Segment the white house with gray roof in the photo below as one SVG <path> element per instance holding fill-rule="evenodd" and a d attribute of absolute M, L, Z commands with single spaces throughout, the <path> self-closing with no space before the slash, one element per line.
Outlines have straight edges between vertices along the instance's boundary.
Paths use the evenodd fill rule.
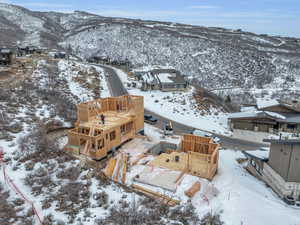
<path fill-rule="evenodd" d="M 142 89 L 145 90 L 151 90 L 172 91 L 181 91 L 186 90 L 187 86 L 188 88 L 188 83 L 185 78 L 179 71 L 172 69 L 154 69 L 150 71 L 145 71 L 135 72 L 135 76 L 136 76 L 138 80 L 142 82 Z"/>

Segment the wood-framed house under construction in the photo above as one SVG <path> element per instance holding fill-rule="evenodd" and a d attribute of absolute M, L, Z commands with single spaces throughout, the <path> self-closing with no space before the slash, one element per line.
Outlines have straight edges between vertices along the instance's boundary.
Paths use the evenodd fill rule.
<path fill-rule="evenodd" d="M 75 124 L 75 128 L 68 132 L 68 143 L 65 148 L 68 151 L 78 154 L 83 154 L 94 159 L 99 160 L 107 156 L 108 152 L 114 150 L 123 143 L 135 137 L 139 133 L 144 131 L 144 101 L 142 96 L 121 96 L 119 97 L 112 97 L 99 99 L 83 103 L 77 105 L 77 121 Z"/>
<path fill-rule="evenodd" d="M 184 135 L 180 145 L 179 150 L 169 151 L 169 153 L 163 153 L 157 157 L 150 163 L 151 165 L 166 168 L 172 170 L 177 170 L 181 171 L 197 176 L 211 180 L 216 173 L 218 168 L 219 152 L 219 144 L 214 143 L 212 138 L 208 138 L 199 136 L 191 135 Z"/>

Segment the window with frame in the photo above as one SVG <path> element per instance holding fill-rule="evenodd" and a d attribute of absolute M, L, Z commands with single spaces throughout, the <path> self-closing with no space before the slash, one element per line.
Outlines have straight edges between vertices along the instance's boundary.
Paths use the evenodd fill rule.
<path fill-rule="evenodd" d="M 110 132 L 110 141 L 117 139 L 116 138 L 116 132 L 114 131 L 112 132 Z"/>
<path fill-rule="evenodd" d="M 293 130 L 297 128 L 297 125 L 295 124 L 287 124 L 287 129 Z"/>
<path fill-rule="evenodd" d="M 130 122 L 126 124 L 126 133 L 131 131 L 133 128 L 133 122 Z"/>
<path fill-rule="evenodd" d="M 121 133 L 122 135 L 126 133 L 126 129 L 125 125 L 121 125 L 120 129 L 121 131 Z"/>
<path fill-rule="evenodd" d="M 104 146 L 104 139 L 101 139 L 97 141 L 98 149 L 102 149 Z"/>

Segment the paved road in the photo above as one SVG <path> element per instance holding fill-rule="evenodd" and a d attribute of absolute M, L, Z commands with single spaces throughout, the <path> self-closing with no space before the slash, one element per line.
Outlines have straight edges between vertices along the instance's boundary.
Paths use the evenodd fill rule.
<path fill-rule="evenodd" d="M 220 138 L 222 147 L 225 148 L 241 150 L 256 150 L 259 148 L 267 146 L 262 144 L 236 139 L 229 137 L 217 134 L 213 135 L 216 136 Z M 106 77 L 108 85 L 109 85 L 110 91 L 113 96 L 128 95 L 128 92 L 117 74 L 111 67 L 102 65 L 96 65 L 101 67 L 105 70 L 108 75 Z M 173 127 L 175 134 L 178 134 L 191 133 L 195 128 L 192 127 L 187 125 L 172 121 Z M 157 114 L 145 109 L 145 113 L 147 114 L 151 114 L 152 115 L 158 119 L 158 123 L 156 125 L 157 127 L 162 128 L 164 123 L 168 123 L 170 120 Z"/>
<path fill-rule="evenodd" d="M 117 96 L 128 95 L 128 91 L 127 91 L 119 77 L 116 73 L 111 67 L 108 66 L 93 64 L 102 67 L 106 72 L 106 80 L 110 90 L 111 95 L 113 96 Z M 107 75 L 108 73 L 108 77 Z"/>

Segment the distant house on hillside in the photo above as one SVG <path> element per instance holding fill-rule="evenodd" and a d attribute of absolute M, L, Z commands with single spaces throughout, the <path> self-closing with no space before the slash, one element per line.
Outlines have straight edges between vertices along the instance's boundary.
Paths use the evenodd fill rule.
<path fill-rule="evenodd" d="M 66 53 L 64 52 L 57 52 L 54 54 L 54 58 L 59 59 L 65 59 L 66 57 Z"/>
<path fill-rule="evenodd" d="M 12 50 L 5 48 L 1 49 L 0 50 L 0 65 L 8 65 L 12 64 L 14 56 L 13 52 L 12 51 Z"/>
<path fill-rule="evenodd" d="M 125 61 L 124 59 L 114 60 L 109 57 L 105 56 L 93 56 L 89 58 L 88 59 L 87 61 L 91 63 L 104 64 L 112 65 L 117 67 L 126 71 L 129 71 L 133 66 L 131 62 L 126 57 Z"/>
<path fill-rule="evenodd" d="M 257 101 L 257 105 L 253 107 L 248 107 L 245 111 L 231 114 L 229 118 L 230 127 L 234 130 L 245 130 L 258 132 L 275 133 L 281 132 L 300 133 L 300 110 L 296 109 L 294 106 L 283 103 L 276 100 L 269 101 Z"/>
<path fill-rule="evenodd" d="M 142 90 L 152 90 L 171 91 L 180 91 L 184 90 L 188 87 L 188 83 L 185 79 L 185 78 L 179 71 L 172 69 L 156 69 L 149 71 L 135 72 L 135 74 L 136 78 L 142 82 Z"/>
<path fill-rule="evenodd" d="M 298 206 L 300 207 L 300 139 L 282 138 L 276 139 L 264 139 L 265 142 L 271 143 L 270 150 L 266 150 L 248 151 L 244 152 L 244 153 L 248 159 L 248 163 L 247 168 L 250 173 L 258 177 L 267 183 L 286 203 Z"/>
<path fill-rule="evenodd" d="M 52 51 L 48 53 L 48 55 L 56 59 L 65 59 L 67 56 L 68 55 L 64 52 L 54 51 Z"/>
<path fill-rule="evenodd" d="M 21 46 L 17 48 L 17 56 L 19 57 L 29 55 L 36 54 L 34 53 L 40 54 L 44 51 L 43 50 L 38 48 L 39 47 L 33 46 Z"/>

